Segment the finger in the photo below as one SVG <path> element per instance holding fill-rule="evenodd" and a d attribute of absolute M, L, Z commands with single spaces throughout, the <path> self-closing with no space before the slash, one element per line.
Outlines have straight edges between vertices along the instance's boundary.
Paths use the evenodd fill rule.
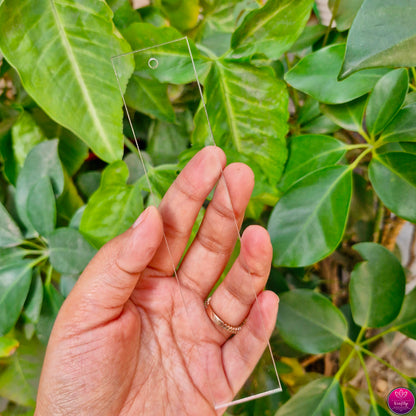
<path fill-rule="evenodd" d="M 219 286 L 212 296 L 210 303 L 212 309 L 223 321 L 232 326 L 238 327 L 244 320 L 247 316 L 256 297 L 264 288 L 268 278 L 270 271 L 272 256 L 272 248 L 268 232 L 263 228 L 259 226 L 250 226 L 245 231 L 242 237 L 242 241 L 240 254 L 222 283 Z M 230 335 L 218 326 L 213 324 L 216 329 L 223 335 L 224 340 Z"/>
<path fill-rule="evenodd" d="M 86 268 L 72 291 L 69 298 L 73 309 L 92 312 L 93 318 L 87 323 L 91 325 L 107 321 L 119 315 L 134 289 L 142 272 L 150 262 L 161 242 L 163 234 L 162 222 L 158 210 L 154 207 L 148 207 L 139 217 L 133 226 L 129 228 L 126 232 L 115 238 L 102 247 Z"/>
<path fill-rule="evenodd" d="M 223 345 L 222 350 L 223 367 L 230 386 L 234 394 L 238 392 L 252 372 L 264 351 L 275 326 L 279 300 L 277 295 L 273 292 L 269 291 L 264 291 L 258 297 L 258 302 L 253 306 L 245 324 L 240 332 Z M 270 365 L 272 363 L 270 357 Z"/>
<path fill-rule="evenodd" d="M 220 179 L 211 202 L 208 207 L 199 231 L 180 266 L 179 275 L 182 284 L 192 289 L 203 298 L 207 296 L 223 271 L 229 259 L 239 234 L 239 230 L 254 184 L 254 176 L 251 170 L 246 164 L 236 163 L 226 167 Z"/>
<path fill-rule="evenodd" d="M 210 146 L 197 153 L 182 171 L 165 195 L 159 206 L 159 211 L 162 216 L 166 242 L 161 245 L 150 265 L 153 270 L 163 274 L 172 275 L 185 249 L 199 211 L 207 197 L 218 180 L 225 165 L 225 155 L 219 147 Z"/>

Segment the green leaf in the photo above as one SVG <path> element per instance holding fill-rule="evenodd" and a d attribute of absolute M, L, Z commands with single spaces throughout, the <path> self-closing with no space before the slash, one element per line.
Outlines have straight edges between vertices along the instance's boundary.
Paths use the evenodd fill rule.
<path fill-rule="evenodd" d="M 300 52 L 309 47 L 312 47 L 314 43 L 318 41 L 322 37 L 325 35 L 327 28 L 326 26 L 318 24 L 314 25 L 305 27 L 301 35 L 291 47 L 289 52 Z"/>
<path fill-rule="evenodd" d="M 142 21 L 140 14 L 132 7 L 130 0 L 107 0 L 107 4 L 111 7 L 114 14 L 113 21 L 117 28 L 123 29 L 133 23 Z"/>
<path fill-rule="evenodd" d="M 175 124 L 158 121 L 154 123 L 149 130 L 148 145 L 146 149 L 155 165 L 165 164 L 178 162 L 178 155 L 189 146 L 189 141 L 193 127 L 192 116 L 189 111 L 177 113 L 177 120 Z"/>
<path fill-rule="evenodd" d="M 274 264 L 279 266 L 300 267 L 312 264 L 324 258 L 334 251 L 342 239 L 346 225 L 352 191 L 352 170 L 345 166 L 332 166 L 323 168 L 308 175 L 294 184 L 281 198 L 273 210 L 269 220 L 268 227 L 274 251 Z"/>
<path fill-rule="evenodd" d="M 7 362 L 7 364 L 0 374 L 0 396 L 24 406 L 34 406 L 36 398 L 40 374 L 42 366 L 45 349 L 34 336 L 29 342 L 22 336 L 17 336 L 20 345 L 16 352 Z"/>
<path fill-rule="evenodd" d="M 43 236 L 46 236 L 54 230 L 56 222 L 56 208 L 55 197 L 51 182 L 48 177 L 44 176 L 33 186 L 29 193 L 27 200 L 27 214 L 30 221 L 33 226 L 38 233 Z"/>
<path fill-rule="evenodd" d="M 147 79 L 155 79 L 163 83 L 182 84 L 190 82 L 195 82 L 195 74 L 187 43 L 183 38 L 183 35 L 172 27 L 167 27 L 157 28 L 150 24 L 146 23 L 134 23 L 122 31 L 123 35 L 135 51 L 146 49 L 138 53 L 134 53 L 135 69 L 133 77 L 139 77 Z M 191 40 L 189 40 L 189 44 L 197 71 L 199 76 L 212 64 L 202 57 Z M 125 56 L 121 56 L 113 59 L 113 64 L 118 74 L 123 69 Z M 150 58 L 155 58 L 159 61 L 157 68 L 151 70 L 148 63 Z M 161 44 L 165 44 L 159 47 L 154 47 Z"/>
<path fill-rule="evenodd" d="M 365 261 L 357 264 L 351 274 L 351 278 L 349 287 L 351 307 L 352 314 L 355 322 L 361 326 L 378 328 L 386 325 L 393 321 L 399 313 L 402 305 L 405 292 L 406 277 L 403 269 L 398 259 L 387 249 L 380 245 L 373 243 L 361 243 L 354 245 L 354 249 L 359 252 L 361 256 Z"/>
<path fill-rule="evenodd" d="M 30 288 L 31 276 L 30 262 L 26 260 L 22 260 L 20 261 L 0 269 L 0 336 L 5 334 L 12 329 L 18 318 Z"/>
<path fill-rule="evenodd" d="M 137 76 L 133 76 L 128 85 L 125 95 L 125 99 L 128 106 L 147 115 L 152 116 L 164 121 L 171 122 L 175 120 L 175 114 L 172 106 L 169 100 L 167 92 L 167 85 L 155 80 L 144 79 Z"/>
<path fill-rule="evenodd" d="M 191 29 L 197 24 L 200 11 L 200 8 L 198 0 L 161 0 L 160 4 L 163 11 L 168 17 L 171 25 L 182 31 L 186 31 Z"/>
<path fill-rule="evenodd" d="M 302 388 L 278 410 L 275 416 L 329 416 L 333 415 L 340 416 L 344 416 L 345 412 L 345 407 L 342 392 L 338 380 L 334 378 L 325 377 L 312 381 Z"/>
<path fill-rule="evenodd" d="M 287 51 L 301 34 L 309 18 L 313 3 L 312 0 L 270 0 L 261 8 L 250 12 L 233 34 L 231 44 L 235 54 L 242 56 L 250 56 L 256 53 L 262 53 L 272 59 L 278 59 L 283 53 Z"/>
<path fill-rule="evenodd" d="M 210 121 L 213 136 L 217 145 L 223 149 L 227 155 L 228 162 L 241 161 L 248 164 L 254 171 L 257 183 L 255 187 L 254 196 L 260 192 L 261 184 L 269 184 L 274 188 L 282 173 L 287 154 L 285 136 L 287 132 L 288 108 L 288 97 L 286 88 L 283 82 L 275 78 L 270 68 L 259 68 L 249 65 L 220 61 L 216 61 L 207 77 L 204 90 L 206 106 Z M 213 144 L 213 141 L 204 110 L 201 106 L 195 117 L 195 128 L 192 138 L 192 143 L 198 147 Z"/>
<path fill-rule="evenodd" d="M 107 167 L 103 172 L 100 187 L 91 197 L 84 211 L 80 225 L 80 231 L 94 246 L 100 247 L 112 238 L 127 230 L 133 223 L 143 209 L 143 205 L 140 186 L 138 185 L 127 185 L 126 183 L 129 173 L 126 164 L 122 161 L 118 161 Z"/>
<path fill-rule="evenodd" d="M 377 134 L 385 128 L 398 112 L 404 101 L 408 89 L 409 79 L 407 70 L 402 68 L 390 72 L 385 75 L 379 80 L 370 96 L 366 112 L 366 124 L 368 132 L 373 136 Z"/>
<path fill-rule="evenodd" d="M 64 301 L 64 297 L 55 289 L 53 285 L 49 284 L 45 284 L 43 288 L 43 300 L 41 312 L 38 323 L 36 327 L 38 337 L 40 341 L 46 345 L 47 344 L 56 318 L 58 313 L 61 306 Z"/>
<path fill-rule="evenodd" d="M 59 228 L 49 235 L 49 241 L 50 261 L 55 270 L 61 273 L 72 274 L 76 274 L 81 273 L 95 254 L 96 250 L 90 245 L 78 231 L 72 228 Z"/>
<path fill-rule="evenodd" d="M 85 204 L 82 199 L 78 193 L 78 191 L 73 182 L 72 178 L 70 178 L 66 172 L 64 172 L 65 180 L 64 190 L 63 192 L 56 201 L 56 205 L 58 216 L 57 221 L 58 225 L 64 223 L 62 224 L 67 224 L 72 217 L 79 208 Z"/>
<path fill-rule="evenodd" d="M 18 177 L 15 196 L 18 215 L 28 230 L 28 235 L 33 234 L 33 228 L 27 213 L 27 203 L 30 191 L 34 185 L 36 185 L 40 178 L 47 176 L 51 181 L 55 195 L 60 195 L 64 188 L 64 176 L 57 149 L 58 145 L 58 140 L 49 140 L 40 143 L 31 150 L 27 157 L 24 165 Z"/>
<path fill-rule="evenodd" d="M 337 29 L 341 32 L 349 29 L 351 26 L 356 15 L 362 4 L 364 0 L 340 0 L 338 3 L 338 7 L 335 16 L 336 25 Z M 335 5 L 336 0 L 329 0 L 329 6 L 332 11 Z"/>
<path fill-rule="evenodd" d="M 369 416 L 390 416 L 391 414 L 386 410 L 378 404 L 374 407 L 373 404 L 370 410 Z M 375 407 L 376 407 L 377 410 L 375 410 Z"/>
<path fill-rule="evenodd" d="M 19 345 L 19 342 L 15 339 L 11 338 L 7 336 L 2 336 L 4 337 L 0 337 L 0 358 L 8 357 L 14 354 Z"/>
<path fill-rule="evenodd" d="M 16 263 L 19 264 L 21 260 L 22 260 L 26 253 L 26 250 L 22 249 L 18 247 L 12 247 L 14 248 L 9 248 L 0 250 L 0 271 Z"/>
<path fill-rule="evenodd" d="M 304 135 L 292 138 L 290 144 L 290 155 L 282 178 L 278 188 L 282 191 L 285 192 L 297 181 L 312 172 L 324 167 L 335 165 L 346 153 L 345 145 L 333 137 L 321 135 Z"/>
<path fill-rule="evenodd" d="M 30 150 L 39 143 L 47 139 L 44 134 L 33 118 L 28 112 L 25 111 L 21 113 L 19 118 L 12 128 L 12 139 L 14 155 L 19 166 L 23 166 L 26 157 Z"/>
<path fill-rule="evenodd" d="M 405 295 L 403 304 L 399 314 L 396 320 L 392 324 L 393 327 L 404 334 L 409 338 L 416 339 L 416 289 L 413 289 L 411 292 Z"/>
<path fill-rule="evenodd" d="M 325 135 L 333 133 L 339 130 L 341 128 L 325 115 L 321 115 L 307 123 L 302 126 L 301 131 L 302 134 L 310 134 Z"/>
<path fill-rule="evenodd" d="M 402 152 L 390 152 L 375 156 L 371 162 L 369 168 L 369 176 L 372 184 L 377 194 L 386 206 L 386 207 L 399 216 L 412 222 L 416 223 L 416 168 L 416 155 Z"/>
<path fill-rule="evenodd" d="M 342 81 L 338 81 L 337 77 L 342 65 L 343 58 L 345 51 L 345 44 L 335 44 L 319 50 L 306 56 L 294 67 L 285 75 L 285 80 L 292 86 L 297 89 L 310 95 L 321 102 L 331 104 L 341 104 L 355 99 L 369 92 L 377 82 L 388 70 L 383 68 L 362 71 Z"/>
<path fill-rule="evenodd" d="M 359 132 L 363 130 L 362 124 L 364 115 L 364 111 L 367 103 L 367 96 L 365 96 L 343 104 L 334 105 L 330 105 L 322 104 L 320 107 L 322 112 L 334 122 L 341 127 L 347 130 Z"/>
<path fill-rule="evenodd" d="M 407 106 L 400 110 L 393 120 L 386 128 L 383 132 L 379 140 L 383 142 L 396 142 L 401 141 L 416 142 L 416 103 Z"/>
<path fill-rule="evenodd" d="M 42 281 L 39 270 L 35 269 L 34 271 L 30 288 L 27 298 L 24 305 L 23 316 L 26 322 L 29 322 L 35 324 L 38 322 L 41 310 L 43 298 L 43 288 Z"/>
<path fill-rule="evenodd" d="M 4 206 L 0 202 L 0 247 L 10 247 L 18 245 L 23 241 L 23 237 L 19 228 Z"/>
<path fill-rule="evenodd" d="M 56 0 L 38 0 L 35 5 L 31 0 L 5 0 L 0 7 L 0 48 L 9 63 L 18 71 L 25 89 L 52 119 L 70 130 L 87 143 L 99 157 L 109 162 L 121 159 L 123 148 L 122 123 L 122 99 L 114 75 L 110 58 L 115 55 L 130 51 L 130 47 L 121 37 L 112 23 L 112 11 L 103 0 L 90 0 L 87 5 L 82 0 L 73 0 L 63 3 Z M 126 87 L 127 80 L 133 69 L 133 63 L 130 57 L 123 59 L 123 70 L 121 78 L 122 90 Z"/>
<path fill-rule="evenodd" d="M 313 354 L 317 354 L 332 351 L 340 347 L 347 337 L 348 329 L 346 320 L 342 312 L 333 305 L 328 298 L 309 289 L 296 289 L 280 295 L 279 310 L 279 315 L 277 323 L 277 327 L 285 341 L 291 346 L 301 351 Z"/>
<path fill-rule="evenodd" d="M 385 66 L 400 67 L 411 67 L 416 65 L 416 58 L 414 51 L 416 44 L 416 28 L 415 21 L 416 5 L 413 0 L 403 0 L 399 2 L 395 0 L 384 0 L 381 8 L 379 0 L 365 0 L 355 19 L 349 32 L 344 62 L 340 74 L 343 78 L 364 68 Z M 365 47 L 362 41 L 365 40 Z"/>

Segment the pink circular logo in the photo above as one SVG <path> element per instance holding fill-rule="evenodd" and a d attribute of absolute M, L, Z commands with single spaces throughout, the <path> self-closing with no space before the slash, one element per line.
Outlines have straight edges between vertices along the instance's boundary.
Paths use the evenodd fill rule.
<path fill-rule="evenodd" d="M 387 403 L 391 411 L 399 415 L 404 415 L 410 412 L 414 408 L 415 402 L 415 398 L 412 392 L 408 389 L 403 387 L 393 389 L 388 396 Z"/>

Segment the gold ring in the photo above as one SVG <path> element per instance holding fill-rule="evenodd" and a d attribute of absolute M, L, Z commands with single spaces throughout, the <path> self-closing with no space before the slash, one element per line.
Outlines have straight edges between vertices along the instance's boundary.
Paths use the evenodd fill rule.
<path fill-rule="evenodd" d="M 233 326 L 227 323 L 220 318 L 214 311 L 211 305 L 210 304 L 211 297 L 210 297 L 205 300 L 204 304 L 205 306 L 206 312 L 211 321 L 225 331 L 234 335 L 238 333 L 242 328 L 245 322 L 245 320 L 238 326 Z"/>

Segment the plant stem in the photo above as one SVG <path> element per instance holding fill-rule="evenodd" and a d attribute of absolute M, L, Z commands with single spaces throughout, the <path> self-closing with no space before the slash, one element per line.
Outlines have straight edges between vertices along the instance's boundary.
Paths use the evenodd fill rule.
<path fill-rule="evenodd" d="M 50 285 L 51 283 L 52 277 L 52 273 L 53 269 L 51 264 L 49 264 L 48 267 L 46 275 L 45 284 Z"/>
<path fill-rule="evenodd" d="M 366 354 L 372 357 L 387 367 L 395 372 L 404 379 L 407 383 L 413 382 L 412 378 L 406 375 L 398 369 L 383 359 L 372 352 L 364 348 L 360 348 L 361 351 Z"/>
<path fill-rule="evenodd" d="M 415 85 L 412 85 L 414 84 L 416 84 L 416 71 L 415 67 L 411 67 L 411 71 L 413 76 L 413 82 L 414 83 L 412 84 L 410 84 L 410 85 L 416 89 L 416 87 L 413 86 Z"/>
<path fill-rule="evenodd" d="M 360 360 L 365 376 L 367 382 L 368 390 L 369 392 L 371 405 L 375 408 L 377 408 L 377 402 L 375 398 L 374 392 L 372 388 L 370 376 L 367 369 L 364 358 L 363 357 L 361 352 L 357 351 L 358 356 Z"/>
<path fill-rule="evenodd" d="M 391 327 L 383 331 L 372 337 L 365 340 L 358 345 L 363 346 L 371 343 L 382 337 L 387 334 L 391 332 L 397 331 L 397 328 L 395 327 Z"/>
<path fill-rule="evenodd" d="M 380 239 L 380 232 L 384 215 L 384 204 L 380 201 L 382 200 L 378 200 L 378 206 L 374 225 L 373 234 L 373 242 L 378 243 Z"/>
<path fill-rule="evenodd" d="M 414 84 L 409 83 L 409 87 L 414 91 L 416 91 L 416 86 L 412 85 Z"/>
<path fill-rule="evenodd" d="M 46 255 L 42 255 L 37 258 L 32 262 L 28 265 L 28 268 L 34 268 L 34 267 L 42 262 L 48 258 L 48 256 Z"/>
<path fill-rule="evenodd" d="M 339 381 L 343 373 L 347 367 L 353 356 L 357 351 L 355 347 L 355 345 L 351 340 L 347 339 L 347 343 L 348 341 L 348 340 L 352 342 L 353 347 L 349 354 L 335 375 L 334 378 Z"/>
<path fill-rule="evenodd" d="M 370 147 L 367 148 L 367 149 L 360 154 L 350 166 L 350 170 L 355 169 L 362 159 L 370 152 L 371 152 L 372 148 Z"/>
<path fill-rule="evenodd" d="M 24 240 L 22 244 L 22 245 L 26 245 L 33 248 L 41 250 L 42 250 L 46 247 L 43 245 L 37 244 L 33 241 L 28 240 Z"/>
<path fill-rule="evenodd" d="M 135 145 L 135 144 L 132 143 L 128 138 L 124 137 L 124 143 L 125 145 L 131 152 L 136 154 L 136 155 L 140 154 L 138 152 L 138 150 Z"/>
<path fill-rule="evenodd" d="M 358 344 L 362 341 L 361 340 L 365 334 L 365 332 L 367 328 L 368 327 L 362 326 L 355 342 L 357 344 Z"/>
<path fill-rule="evenodd" d="M 332 9 L 332 14 L 331 19 L 326 31 L 324 39 L 322 45 L 322 47 L 326 46 L 327 40 L 328 42 L 329 35 L 331 31 L 333 22 L 334 22 L 336 14 L 337 14 L 340 3 L 340 0 L 336 0 Z"/>
<path fill-rule="evenodd" d="M 369 146 L 367 143 L 365 144 L 356 144 L 346 145 L 345 148 L 347 151 L 355 149 L 366 148 L 370 147 Z"/>

